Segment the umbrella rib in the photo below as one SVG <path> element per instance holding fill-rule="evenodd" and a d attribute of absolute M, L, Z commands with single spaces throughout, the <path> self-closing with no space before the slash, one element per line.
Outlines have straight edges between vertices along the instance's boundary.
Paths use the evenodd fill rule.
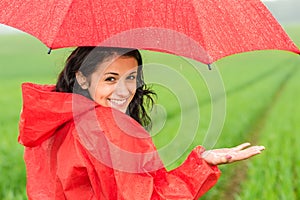
<path fill-rule="evenodd" d="M 53 38 L 52 44 L 48 46 L 50 47 L 49 53 L 50 51 L 51 53 L 51 50 L 53 46 L 53 45 L 55 42 L 55 40 L 60 30 L 60 29 L 64 23 L 64 22 L 66 18 L 66 16 L 69 12 L 71 8 L 72 3 L 73 5 L 73 0 L 68 1 L 70 2 L 68 6 L 68 8 L 66 12 L 65 12 L 63 17 L 60 18 L 62 19 L 61 22 L 58 27 L 55 35 Z"/>
<path fill-rule="evenodd" d="M 204 31 L 203 29 L 208 27 L 203 27 L 199 25 L 203 23 L 200 23 L 201 17 L 200 19 L 200 13 L 204 11 L 199 10 L 199 1 L 192 0 L 191 2 L 193 6 L 192 6 L 194 10 L 194 13 L 199 13 L 199 15 L 196 15 L 199 23 L 198 23 L 197 27 L 199 30 L 198 35 L 194 36 L 197 37 L 193 39 L 196 41 L 198 41 L 198 43 L 201 47 L 202 49 L 207 51 L 207 48 L 208 46 L 204 38 L 205 38 Z M 211 57 L 210 53 L 208 50 L 207 54 L 209 62 L 209 63 L 213 63 L 211 62 L 215 59 L 212 57 Z M 211 69 L 209 65 L 208 67 L 210 69 Z M 203 1 L 205 2 L 207 0 Z M 201 3 L 203 3 L 202 1 Z"/>
<path fill-rule="evenodd" d="M 95 41 L 99 41 L 99 37 L 98 37 L 100 34 L 98 30 L 97 22 L 95 21 L 97 21 L 94 14 L 95 14 L 94 9 L 94 7 L 93 0 L 89 0 L 89 5 L 91 5 L 90 7 L 92 19 L 93 25 L 95 28 L 96 33 L 97 31 L 96 37 L 97 35 L 97 40 Z"/>

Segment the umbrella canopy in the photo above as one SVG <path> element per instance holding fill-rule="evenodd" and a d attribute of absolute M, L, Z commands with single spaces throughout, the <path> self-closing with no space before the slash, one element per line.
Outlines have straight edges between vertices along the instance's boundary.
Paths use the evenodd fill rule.
<path fill-rule="evenodd" d="M 0 5 L 0 23 L 15 27 L 36 37 L 52 49 L 77 46 L 115 46 L 162 51 L 191 58 L 207 64 L 211 63 L 225 56 L 248 51 L 268 49 L 274 49 L 290 51 L 300 54 L 299 50 L 260 0 L 249 0 L 245 1 L 235 0 L 128 0 L 96 0 L 92 1 L 72 0 L 54 0 L 50 1 L 30 0 L 1 0 Z"/>

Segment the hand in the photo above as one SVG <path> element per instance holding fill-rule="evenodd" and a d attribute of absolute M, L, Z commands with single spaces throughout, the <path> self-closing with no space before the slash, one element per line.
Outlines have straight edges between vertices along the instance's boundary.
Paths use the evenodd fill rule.
<path fill-rule="evenodd" d="M 251 143 L 244 143 L 242 144 L 232 148 L 226 148 L 210 150 L 204 151 L 201 155 L 201 156 L 208 164 L 215 165 L 225 164 L 234 162 L 244 160 L 261 153 L 265 148 L 264 146 L 253 146 L 249 147 Z"/>

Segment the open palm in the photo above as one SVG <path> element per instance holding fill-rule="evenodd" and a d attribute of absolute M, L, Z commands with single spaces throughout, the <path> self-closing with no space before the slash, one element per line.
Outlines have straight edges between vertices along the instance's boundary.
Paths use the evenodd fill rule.
<path fill-rule="evenodd" d="M 230 163 L 238 161 L 247 159 L 251 157 L 261 153 L 265 148 L 264 146 L 250 146 L 250 143 L 244 143 L 234 147 L 230 148 L 226 148 L 216 149 L 204 151 L 201 155 L 202 158 L 208 163 L 212 165 L 217 165 Z"/>

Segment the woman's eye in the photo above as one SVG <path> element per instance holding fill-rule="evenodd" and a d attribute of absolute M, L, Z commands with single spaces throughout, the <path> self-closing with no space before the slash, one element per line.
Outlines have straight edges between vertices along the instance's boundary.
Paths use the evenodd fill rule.
<path fill-rule="evenodd" d="M 116 80 L 114 77 L 109 77 L 105 79 L 105 81 L 112 82 Z"/>
<path fill-rule="evenodd" d="M 131 75 L 127 77 L 127 80 L 135 80 L 136 78 L 136 76 L 135 75 Z"/>

